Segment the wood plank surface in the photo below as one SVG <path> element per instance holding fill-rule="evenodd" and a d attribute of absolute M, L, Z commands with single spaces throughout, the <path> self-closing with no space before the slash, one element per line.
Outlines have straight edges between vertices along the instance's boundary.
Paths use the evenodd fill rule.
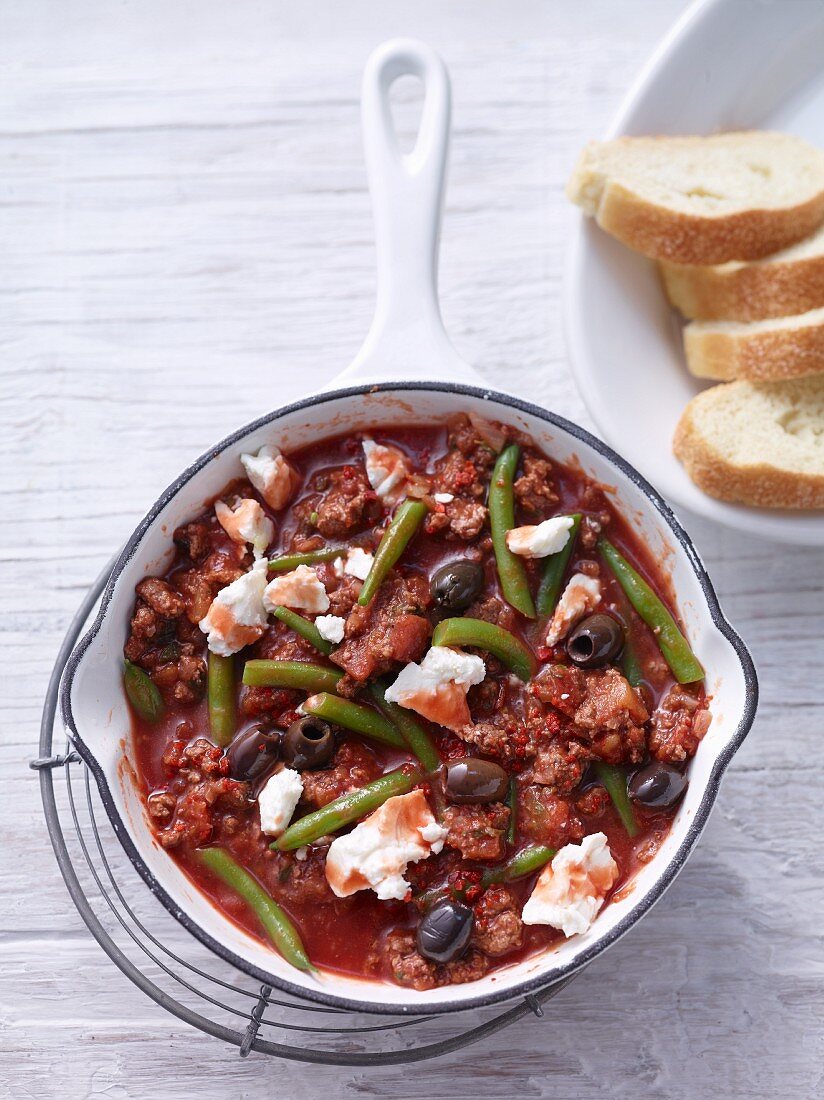
<path fill-rule="evenodd" d="M 0 0 L 0 503 L 0 715 L 0 1096 L 14 1098 L 286 1097 L 515 1098 L 687 1100 L 821 1097 L 824 1084 L 822 665 L 822 554 L 764 543 L 685 516 L 729 615 L 753 649 L 764 699 L 754 730 L 732 767 L 700 847 L 670 892 L 644 921 L 549 1004 L 543 1019 L 528 1018 L 475 1048 L 416 1068 L 322 1069 L 238 1052 L 166 1014 L 113 967 L 86 929 L 68 897 L 45 832 L 36 776 L 30 770 L 46 683 L 63 634 L 87 588 L 163 487 L 213 441 L 263 411 L 324 385 L 351 360 L 369 324 L 374 290 L 373 236 L 360 141 L 358 98 L 360 72 L 371 47 L 392 34 L 418 34 L 443 51 L 454 83 L 454 132 L 440 277 L 444 316 L 457 347 L 490 381 L 588 424 L 567 367 L 559 312 L 570 211 L 561 191 L 580 144 L 602 130 L 654 44 L 682 10 L 682 0 L 522 0 L 257 2 Z M 109 844 L 112 862 L 138 912 L 183 953 L 196 952 L 188 935 L 160 910 Z M 408 125 L 413 107 L 405 93 L 399 111 Z"/>

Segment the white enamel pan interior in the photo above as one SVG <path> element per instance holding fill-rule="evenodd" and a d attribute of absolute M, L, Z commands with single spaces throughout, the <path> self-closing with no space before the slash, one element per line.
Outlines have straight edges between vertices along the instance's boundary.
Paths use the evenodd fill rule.
<path fill-rule="evenodd" d="M 132 535 L 114 567 L 97 618 L 69 661 L 61 695 L 64 719 L 80 754 L 92 770 L 111 821 L 130 859 L 161 903 L 216 953 L 263 982 L 322 1003 L 375 1012 L 441 1011 L 491 1003 L 537 989 L 574 972 L 612 944 L 650 908 L 674 877 L 697 840 L 716 795 L 722 772 L 751 726 L 758 687 L 747 649 L 723 616 L 706 572 L 683 529 L 653 488 L 609 448 L 573 424 L 521 400 L 486 389 L 452 349 L 441 325 L 435 286 L 437 243 L 449 126 L 449 83 L 442 61 L 422 43 L 395 40 L 371 57 L 364 76 L 363 117 L 370 184 L 375 204 L 379 278 L 377 316 L 362 353 L 338 381 L 345 385 L 271 412 L 210 449 L 164 492 Z M 171 533 L 241 472 L 239 454 L 274 442 L 287 452 L 324 436 L 374 425 L 435 424 L 458 412 L 473 412 L 503 421 L 529 433 L 540 447 L 560 462 L 578 462 L 589 476 L 614 487 L 622 510 L 669 571 L 692 644 L 707 670 L 714 720 L 691 768 L 691 782 L 668 839 L 622 900 L 607 907 L 589 932 L 545 953 L 500 970 L 472 984 L 451 986 L 426 993 L 327 972 L 312 976 L 300 974 L 215 909 L 155 841 L 132 780 L 129 719 L 121 685 L 122 654 L 136 584 L 147 575 L 164 571 L 172 557 Z M 419 77 L 425 85 L 425 105 L 416 150 L 401 157 L 391 126 L 387 95 L 392 81 L 407 72 Z"/>

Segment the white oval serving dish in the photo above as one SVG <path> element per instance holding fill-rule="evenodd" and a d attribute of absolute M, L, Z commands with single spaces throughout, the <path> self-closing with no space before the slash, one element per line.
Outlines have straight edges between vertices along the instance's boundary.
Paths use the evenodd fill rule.
<path fill-rule="evenodd" d="M 824 546 L 824 511 L 760 509 L 717 501 L 697 489 L 671 451 L 675 426 L 689 400 L 708 384 L 689 375 L 683 355 L 680 321 L 666 300 L 653 263 L 623 246 L 582 215 L 575 226 L 565 274 L 564 312 L 568 351 L 580 393 L 599 431 L 672 502 L 714 522 L 783 543 Z M 824 148 L 824 5 L 813 0 L 764 0 L 743 6 L 739 0 L 702 0 L 693 5 L 656 50 L 605 136 L 709 133 L 722 130 L 774 129 L 792 132 Z"/>

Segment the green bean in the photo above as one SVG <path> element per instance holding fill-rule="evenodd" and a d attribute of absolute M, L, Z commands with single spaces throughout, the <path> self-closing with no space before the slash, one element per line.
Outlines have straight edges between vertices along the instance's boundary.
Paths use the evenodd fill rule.
<path fill-rule="evenodd" d="M 437 750 L 430 736 L 421 724 L 414 719 L 408 711 L 385 698 L 386 684 L 379 681 L 370 685 L 370 692 L 381 713 L 399 730 L 408 748 L 421 762 L 429 773 L 437 770 L 441 763 Z"/>
<path fill-rule="evenodd" d="M 280 687 L 302 690 L 312 693 L 327 691 L 335 691 L 343 674 L 337 670 L 315 664 L 288 660 L 250 660 L 245 663 L 243 678 L 244 685 L 259 687 Z"/>
<path fill-rule="evenodd" d="M 509 781 L 509 789 L 507 801 L 510 810 L 510 814 L 506 837 L 508 845 L 514 845 L 516 839 L 517 829 L 517 798 L 518 790 L 516 778 L 511 777 Z"/>
<path fill-rule="evenodd" d="M 618 582 L 640 617 L 652 630 L 663 656 L 679 683 L 692 683 L 703 679 L 704 671 L 670 613 L 649 585 L 609 541 L 602 538 L 598 544 L 598 549 L 609 565 Z"/>
<path fill-rule="evenodd" d="M 536 667 L 536 660 L 530 649 L 514 635 L 495 624 L 472 618 L 461 617 L 442 620 L 435 629 L 432 640 L 432 646 L 471 646 L 490 652 L 504 663 L 523 681 L 528 682 L 534 674 Z"/>
<path fill-rule="evenodd" d="M 620 662 L 624 676 L 633 688 L 638 688 L 645 679 L 645 673 L 639 651 L 633 636 L 633 622 L 635 613 L 624 592 L 620 587 L 616 600 L 618 617 L 624 631 L 624 642 L 620 657 Z"/>
<path fill-rule="evenodd" d="M 528 618 L 535 618 L 535 608 L 529 589 L 526 571 L 521 560 L 509 550 L 506 544 L 506 532 L 515 527 L 514 510 L 514 476 L 521 451 L 517 444 L 510 444 L 499 455 L 493 470 L 489 492 L 488 504 L 494 552 L 503 595 L 509 604 Z"/>
<path fill-rule="evenodd" d="M 285 555 L 268 560 L 268 569 L 278 572 L 288 572 L 302 565 L 311 565 L 332 560 L 345 555 L 348 549 L 347 547 L 327 547 L 322 549 Z"/>
<path fill-rule="evenodd" d="M 227 746 L 236 732 L 236 688 L 234 658 L 230 656 L 222 656 L 209 652 L 207 687 L 209 720 L 212 735 L 216 743 L 223 747 Z"/>
<path fill-rule="evenodd" d="M 453 891 L 447 882 L 437 886 L 431 887 L 417 895 L 412 899 L 417 906 L 422 909 L 427 909 L 437 902 L 447 898 L 452 893 L 456 898 L 459 896 L 457 891 Z"/>
<path fill-rule="evenodd" d="M 536 598 L 536 608 L 539 615 L 550 615 L 554 612 L 561 590 L 562 583 L 565 571 L 576 541 L 582 517 L 580 513 L 570 515 L 573 522 L 569 530 L 567 542 L 561 550 L 547 557 L 544 563 L 542 577 Z"/>
<path fill-rule="evenodd" d="M 555 850 L 539 845 L 532 845 L 521 850 L 500 866 L 486 869 L 482 875 L 480 885 L 483 890 L 494 884 L 513 881 L 537 871 L 547 864 L 556 854 Z M 452 894 L 458 898 L 463 897 L 464 891 L 455 891 L 447 884 L 442 884 L 424 891 L 413 899 L 419 907 L 426 908 Z"/>
<path fill-rule="evenodd" d="M 253 876 L 235 862 L 228 852 L 220 848 L 199 849 L 196 854 L 199 860 L 231 889 L 241 897 L 255 914 L 272 942 L 284 959 L 299 970 L 310 971 L 314 969 L 306 953 L 297 930 L 290 918 Z"/>
<path fill-rule="evenodd" d="M 405 748 L 406 744 L 401 734 L 393 724 L 376 711 L 329 693 L 323 692 L 310 696 L 301 706 L 305 712 L 357 733 L 372 740 L 398 748 Z"/>
<path fill-rule="evenodd" d="M 123 676 L 124 688 L 128 699 L 138 716 L 149 723 L 154 724 L 164 715 L 165 707 L 161 694 L 158 688 L 145 671 L 129 661 L 125 659 Z"/>
<path fill-rule="evenodd" d="M 627 833 L 631 837 L 635 837 L 640 829 L 635 818 L 633 807 L 628 795 L 625 770 L 618 766 L 609 764 L 603 761 L 596 761 L 593 766 L 598 778 L 606 790 L 622 822 Z"/>
<path fill-rule="evenodd" d="M 380 585 L 402 554 L 406 547 L 417 531 L 428 511 L 423 501 L 407 499 L 399 505 L 389 525 L 384 532 L 374 556 L 373 562 L 362 588 L 358 601 L 364 607 L 370 603 Z"/>
<path fill-rule="evenodd" d="M 644 671 L 636 648 L 631 638 L 627 627 L 625 631 L 625 640 L 621 658 L 622 669 L 625 677 L 632 687 L 637 688 L 644 681 Z"/>
<path fill-rule="evenodd" d="M 385 803 L 391 797 L 407 793 L 420 778 L 418 774 L 405 770 L 398 770 L 386 774 L 363 787 L 346 793 L 320 809 L 309 814 L 290 826 L 270 847 L 277 850 L 290 851 L 311 843 L 321 837 L 338 832 L 347 825 L 371 813 Z"/>
<path fill-rule="evenodd" d="M 485 888 L 490 885 L 502 882 L 509 882 L 530 874 L 546 865 L 556 855 L 556 850 L 540 845 L 532 845 L 522 849 L 499 867 L 487 869 L 482 876 L 481 885 Z"/>
<path fill-rule="evenodd" d="M 308 642 L 325 655 L 329 655 L 333 649 L 333 645 L 322 637 L 317 627 L 314 623 L 297 613 L 285 607 L 279 606 L 273 609 L 274 616 L 292 629 Z"/>

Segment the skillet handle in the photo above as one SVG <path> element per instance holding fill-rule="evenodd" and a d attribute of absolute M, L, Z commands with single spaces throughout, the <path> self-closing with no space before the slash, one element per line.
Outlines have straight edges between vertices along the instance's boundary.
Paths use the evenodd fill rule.
<path fill-rule="evenodd" d="M 425 43 L 412 39 L 393 39 L 376 48 L 366 64 L 362 85 L 362 121 L 367 171 L 373 206 L 377 253 L 377 298 L 375 314 L 367 339 L 350 367 L 336 379 L 334 385 L 365 381 L 425 379 L 479 383 L 479 376 L 457 355 L 444 330 L 437 297 L 438 251 L 447 162 L 452 94 L 448 73 L 440 56 Z M 401 75 L 416 75 L 424 84 L 424 105 L 414 150 L 407 154 L 401 153 L 390 108 L 390 87 Z"/>

